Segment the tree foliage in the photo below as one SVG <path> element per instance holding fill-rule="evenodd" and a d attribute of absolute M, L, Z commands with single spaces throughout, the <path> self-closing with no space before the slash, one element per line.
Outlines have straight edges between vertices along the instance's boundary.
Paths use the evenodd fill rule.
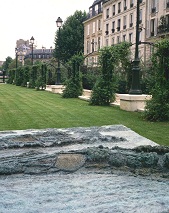
<path fill-rule="evenodd" d="M 58 58 L 59 57 L 61 61 L 65 62 L 64 63 L 69 61 L 73 55 L 75 55 L 81 52 L 83 52 L 84 48 L 84 28 L 83 23 L 86 18 L 86 12 L 78 11 L 77 10 L 74 14 L 74 15 L 69 16 L 65 22 L 64 22 L 63 26 L 60 30 L 60 34 L 58 29 L 57 33 L 56 31 L 55 42 L 55 47 L 54 54 L 55 58 Z"/>
<path fill-rule="evenodd" d="M 151 82 L 152 87 L 151 89 L 152 99 L 148 101 L 147 102 L 146 109 L 144 115 L 144 116 L 147 120 L 154 121 L 168 121 L 169 119 L 169 40 L 165 39 L 163 39 L 155 44 L 155 51 L 152 58 L 152 74 L 151 78 L 152 84 Z"/>
<path fill-rule="evenodd" d="M 109 105 L 111 102 L 115 100 L 115 92 L 117 89 L 117 80 L 118 76 L 120 78 L 121 76 L 116 75 L 119 73 L 114 73 L 118 66 L 119 67 L 127 73 L 129 71 L 130 65 L 130 43 L 125 42 L 121 43 L 121 44 L 109 47 L 105 47 L 101 49 L 100 48 L 99 57 L 99 61 L 101 68 L 101 72 L 102 72 L 101 76 L 98 80 L 94 86 L 90 102 L 91 105 Z"/>
<path fill-rule="evenodd" d="M 66 83 L 66 87 L 63 92 L 62 97 L 67 98 L 76 98 L 81 95 L 82 95 L 82 89 L 83 91 L 82 84 L 82 77 L 80 71 L 80 67 L 82 64 L 84 60 L 83 56 L 81 55 L 75 55 L 70 59 L 69 64 L 71 69 L 70 70 L 70 74 L 69 78 Z"/>
<path fill-rule="evenodd" d="M 12 58 L 9 56 L 8 56 L 2 66 L 2 69 L 6 71 L 6 74 L 8 74 L 8 70 L 10 69 L 10 65 L 12 62 Z"/>

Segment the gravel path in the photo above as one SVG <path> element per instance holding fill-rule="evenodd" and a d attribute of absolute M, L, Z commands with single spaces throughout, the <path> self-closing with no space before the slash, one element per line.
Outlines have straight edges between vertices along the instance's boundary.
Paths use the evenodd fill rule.
<path fill-rule="evenodd" d="M 61 174 L 33 176 L 28 176 L 20 175 L 16 176 L 0 177 L 0 212 L 3 213 L 143 213 L 141 212 L 150 213 L 169 213 L 169 185 L 168 181 L 158 181 L 140 177 L 136 177 L 125 175 L 119 175 L 107 173 L 100 173 L 85 171 L 79 171 L 75 173 L 67 174 L 59 173 Z"/>

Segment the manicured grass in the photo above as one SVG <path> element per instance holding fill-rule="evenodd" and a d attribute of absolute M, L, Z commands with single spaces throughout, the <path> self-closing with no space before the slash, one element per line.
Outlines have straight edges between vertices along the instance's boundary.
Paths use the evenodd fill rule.
<path fill-rule="evenodd" d="M 89 106 L 87 102 L 77 99 L 63 99 L 60 95 L 51 93 L 46 91 L 38 91 L 31 89 L 19 87 L 12 85 L 4 84 L 0 84 L 0 131 L 5 130 L 37 129 L 48 128 L 59 128 L 74 127 L 97 126 L 119 124 L 125 125 L 141 135 L 160 144 L 165 145 L 169 145 L 169 122 L 161 123 L 157 123 L 144 121 L 141 117 L 141 113 L 121 111 L 118 107 L 107 107 Z"/>

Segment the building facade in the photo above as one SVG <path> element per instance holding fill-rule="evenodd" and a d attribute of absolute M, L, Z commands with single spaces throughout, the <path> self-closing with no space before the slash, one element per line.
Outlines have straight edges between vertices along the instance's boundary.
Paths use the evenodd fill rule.
<path fill-rule="evenodd" d="M 152 41 L 152 42 L 162 38 L 168 37 L 169 35 L 169 0 L 148 0 L 147 3 L 147 27 L 146 25 L 147 32 L 146 37 L 148 41 Z"/>
<path fill-rule="evenodd" d="M 89 14 L 88 18 L 84 23 L 84 54 L 86 58 L 86 65 L 95 64 L 98 60 L 98 51 L 100 47 L 115 45 L 123 41 L 127 41 L 132 44 L 131 48 L 132 58 L 134 58 L 135 51 L 136 33 L 137 0 L 104 0 L 106 1 L 95 0 L 93 4 L 89 9 Z M 139 57 L 142 62 L 147 63 L 151 56 L 153 49 L 151 43 L 157 40 L 169 36 L 169 0 L 140 0 L 139 35 Z"/>
<path fill-rule="evenodd" d="M 89 11 L 88 16 L 86 21 L 84 21 L 84 48 L 85 64 L 89 66 L 93 66 L 97 65 L 98 61 L 98 51 L 103 45 L 103 34 L 102 36 L 103 30 L 103 20 L 102 16 L 103 10 L 103 0 L 95 0 L 93 4 L 89 9 Z"/>
<path fill-rule="evenodd" d="M 40 49 L 33 49 L 33 59 L 34 63 L 36 61 L 43 61 L 41 62 L 47 61 L 53 57 L 53 50 L 51 46 L 50 49 L 45 49 L 47 48 L 43 47 Z M 26 58 L 28 58 L 32 59 L 32 50 L 28 52 L 27 53 L 25 57 Z"/>
<path fill-rule="evenodd" d="M 25 60 L 28 59 L 32 59 L 32 44 L 30 44 L 29 40 L 26 40 L 20 39 L 16 41 L 16 49 L 15 47 L 16 52 L 16 56 L 19 61 L 24 65 Z M 51 46 L 50 49 L 46 49 L 43 45 L 41 49 L 37 49 L 35 43 L 33 46 L 33 60 L 34 62 L 39 61 L 47 61 L 53 57 L 53 50 Z"/>
<path fill-rule="evenodd" d="M 136 29 L 136 23 L 137 13 L 136 15 L 137 1 L 135 0 L 110 0 L 103 4 L 103 46 L 109 46 L 117 44 L 121 42 L 126 41 L 130 42 L 132 44 L 131 49 L 132 54 L 132 58 L 134 58 L 135 47 Z M 146 26 L 146 0 L 140 0 L 140 7 L 139 28 L 139 41 L 141 42 L 145 42 L 146 36 Z M 139 56 L 143 61 L 145 60 L 144 55 L 145 57 L 145 49 L 143 44 L 139 44 Z"/>

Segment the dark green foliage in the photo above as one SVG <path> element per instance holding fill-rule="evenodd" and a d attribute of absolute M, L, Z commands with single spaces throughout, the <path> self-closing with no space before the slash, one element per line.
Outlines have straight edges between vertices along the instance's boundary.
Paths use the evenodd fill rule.
<path fill-rule="evenodd" d="M 7 75 L 8 75 L 8 73 L 9 67 L 12 62 L 12 58 L 8 56 L 2 66 L 2 70 L 5 70 Z"/>
<path fill-rule="evenodd" d="M 29 88 L 35 88 L 35 83 L 37 76 L 37 72 L 38 66 L 32 66 L 30 70 L 29 81 Z"/>
<path fill-rule="evenodd" d="M 153 69 L 152 78 L 151 77 L 152 81 L 153 82 L 151 92 L 152 96 L 152 100 L 148 101 L 146 107 L 145 113 L 144 114 L 144 118 L 151 121 L 168 121 L 169 119 L 169 40 L 164 39 L 155 44 L 156 49 L 153 55 L 152 60 L 152 71 Z"/>
<path fill-rule="evenodd" d="M 82 80 L 80 70 L 80 66 L 83 62 L 83 56 L 79 55 L 75 55 L 71 58 L 70 62 L 72 69 L 71 67 L 70 77 L 67 81 L 66 83 L 66 87 L 63 92 L 62 97 L 65 98 L 76 98 L 81 95 L 82 95 L 82 89 L 83 91 L 82 84 Z"/>
<path fill-rule="evenodd" d="M 35 84 L 36 89 L 38 90 L 42 89 L 43 91 L 46 87 L 46 72 L 47 68 L 46 65 L 42 64 L 43 65 L 36 65 L 37 67 L 37 75 L 36 79 Z"/>
<path fill-rule="evenodd" d="M 81 66 L 82 76 L 82 84 L 84 89 L 87 89 L 92 90 L 98 78 L 100 78 L 101 74 L 101 72 L 100 67 L 91 67 L 83 66 L 82 68 Z"/>
<path fill-rule="evenodd" d="M 121 89 L 118 82 L 122 81 L 121 80 L 125 81 L 129 78 L 130 74 L 131 65 L 130 60 L 130 43 L 125 42 L 121 43 L 121 44 L 109 47 L 105 47 L 100 50 L 99 61 L 101 68 L 101 78 L 99 78 L 93 89 L 93 90 L 90 102 L 91 105 L 108 105 L 113 101 L 115 100 L 115 92 L 119 89 Z M 127 82 L 124 88 L 123 86 L 123 90 L 127 90 Z M 120 68 L 121 72 L 118 72 Z"/>
<path fill-rule="evenodd" d="M 165 16 L 161 16 L 160 19 L 158 29 L 158 33 L 164 33 L 169 31 L 169 24 L 168 24 Z"/>
<path fill-rule="evenodd" d="M 46 85 L 46 75 L 47 69 L 46 65 L 42 64 L 38 64 L 40 65 L 18 67 L 16 70 L 9 70 L 9 78 L 8 83 L 12 84 L 13 83 L 17 85 L 15 86 L 22 86 L 24 87 L 28 86 L 30 88 L 35 88 L 35 86 L 37 90 L 42 89 L 42 90 L 45 89 Z"/>
<path fill-rule="evenodd" d="M 111 102 L 115 100 L 115 96 L 113 92 L 113 84 L 112 82 L 108 83 L 103 78 L 99 78 L 95 85 L 94 84 L 94 89 L 93 87 L 90 103 L 92 105 L 105 106 L 110 104 Z"/>
<path fill-rule="evenodd" d="M 95 85 L 93 89 L 90 101 L 91 106 L 92 105 L 109 105 L 112 100 L 113 100 L 115 96 L 113 94 L 113 78 L 112 80 L 113 74 L 114 63 L 114 58 L 111 51 L 111 47 L 106 47 L 100 50 L 100 60 L 102 75 L 98 80 Z"/>
<path fill-rule="evenodd" d="M 22 67 L 18 67 L 16 70 L 15 78 L 15 82 L 16 86 L 21 86 L 23 82 L 24 78 L 23 79 L 24 75 L 24 69 Z"/>
<path fill-rule="evenodd" d="M 81 52 L 83 52 L 84 48 L 84 29 L 83 22 L 85 21 L 86 17 L 86 12 L 78 11 L 77 10 L 74 14 L 74 15 L 69 16 L 64 23 L 62 29 L 61 27 L 60 32 L 59 34 L 59 29 L 56 33 L 55 42 L 55 46 L 54 57 L 57 58 L 59 57 L 62 62 L 64 62 L 64 63 L 69 61 L 73 55 L 75 55 Z"/>
<path fill-rule="evenodd" d="M 27 86 L 27 82 L 29 82 L 30 68 L 29 66 L 25 66 L 23 70 L 22 68 L 23 76 L 23 80 L 21 86 L 27 87 L 25 86 Z"/>
<path fill-rule="evenodd" d="M 14 83 L 15 78 L 15 74 L 16 70 L 15 69 L 9 70 L 8 77 L 9 75 L 7 83 L 12 84 Z"/>

